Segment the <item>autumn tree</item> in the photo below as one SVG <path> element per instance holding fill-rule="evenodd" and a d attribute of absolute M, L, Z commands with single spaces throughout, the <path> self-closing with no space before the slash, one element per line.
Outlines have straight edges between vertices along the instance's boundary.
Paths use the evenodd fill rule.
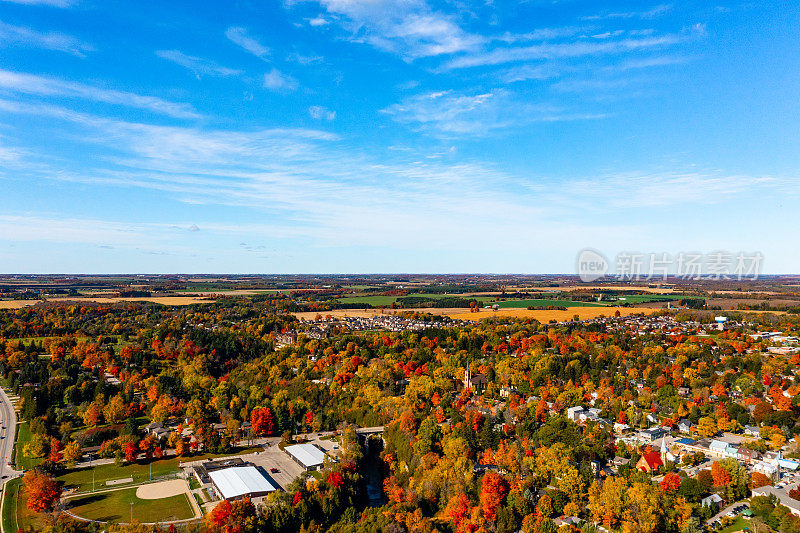
<path fill-rule="evenodd" d="M 497 510 L 508 492 L 508 485 L 503 477 L 493 472 L 489 471 L 484 475 L 481 486 L 480 499 L 482 510 L 486 520 L 492 522 L 496 520 L 497 516 Z"/>
<path fill-rule="evenodd" d="M 253 431 L 258 435 L 274 435 L 277 429 L 277 421 L 271 408 L 266 407 L 262 408 L 256 408 L 251 411 L 251 426 Z"/>
<path fill-rule="evenodd" d="M 64 460 L 70 467 L 74 467 L 75 463 L 79 461 L 82 455 L 82 447 L 80 443 L 76 441 L 71 441 L 64 447 L 63 456 Z"/>
<path fill-rule="evenodd" d="M 38 512 L 48 511 L 52 509 L 55 503 L 61 497 L 61 487 L 55 479 L 43 473 L 38 472 L 34 470 L 30 470 L 23 476 L 23 483 L 25 491 L 27 495 L 27 508 L 33 511 Z"/>

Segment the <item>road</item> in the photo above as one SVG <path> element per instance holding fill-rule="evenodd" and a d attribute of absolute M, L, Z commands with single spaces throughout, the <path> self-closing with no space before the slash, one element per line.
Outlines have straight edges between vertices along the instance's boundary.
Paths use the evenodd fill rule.
<path fill-rule="evenodd" d="M 6 482 L 10 479 L 19 475 L 19 472 L 15 471 L 11 465 L 13 451 L 16 432 L 16 414 L 11 401 L 4 390 L 0 387 L 0 429 L 0 461 L 0 487 L 4 487 Z"/>

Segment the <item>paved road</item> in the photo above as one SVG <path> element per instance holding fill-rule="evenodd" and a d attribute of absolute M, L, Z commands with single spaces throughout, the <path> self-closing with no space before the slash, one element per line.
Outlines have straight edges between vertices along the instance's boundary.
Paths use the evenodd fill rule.
<path fill-rule="evenodd" d="M 0 387 L 0 487 L 4 487 L 6 482 L 10 479 L 19 475 L 19 472 L 15 471 L 11 465 L 15 436 L 17 419 L 15 411 L 11 401 L 4 390 Z"/>

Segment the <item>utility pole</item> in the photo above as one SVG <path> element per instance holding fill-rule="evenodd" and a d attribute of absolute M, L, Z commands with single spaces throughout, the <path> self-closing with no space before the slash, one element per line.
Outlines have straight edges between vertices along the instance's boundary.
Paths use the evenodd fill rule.
<path fill-rule="evenodd" d="M 95 490 L 95 472 L 96 471 L 92 470 L 92 492 L 96 491 Z"/>

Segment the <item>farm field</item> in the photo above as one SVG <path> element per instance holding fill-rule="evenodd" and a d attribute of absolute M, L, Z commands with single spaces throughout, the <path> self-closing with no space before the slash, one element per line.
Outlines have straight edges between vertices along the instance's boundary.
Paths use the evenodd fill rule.
<path fill-rule="evenodd" d="M 82 297 L 52 298 L 47 300 L 52 302 L 65 301 L 107 303 L 130 302 L 149 302 L 167 305 L 187 305 L 196 304 L 211 303 L 215 300 L 205 297 L 183 296 L 165 296 L 161 297 Z"/>
<path fill-rule="evenodd" d="M 106 522 L 128 522 L 131 515 L 131 502 L 133 502 L 132 511 L 134 520 L 147 523 L 188 519 L 194 517 L 194 511 L 185 494 L 158 499 L 142 499 L 137 497 L 136 493 L 137 489 L 134 487 L 123 489 L 85 495 L 68 500 L 70 506 L 69 511 L 74 514 L 88 519 Z"/>
<path fill-rule="evenodd" d="M 355 304 L 366 304 L 374 306 L 388 306 L 397 301 L 397 296 L 375 295 L 369 296 L 352 296 L 344 297 L 339 299 L 340 303 Z"/>
<path fill-rule="evenodd" d="M 618 310 L 621 316 L 627 316 L 635 314 L 650 314 L 658 312 L 659 309 L 635 307 L 621 308 L 613 307 L 598 307 L 577 306 L 570 307 L 566 310 L 522 309 L 516 309 L 508 308 L 495 311 L 483 310 L 473 313 L 462 311 L 448 314 L 451 318 L 465 320 L 478 320 L 486 318 L 497 317 L 530 318 L 542 322 L 571 320 L 576 314 L 582 320 L 597 318 L 601 316 L 613 316 Z"/>
<path fill-rule="evenodd" d="M 40 300 L 0 300 L 0 309 L 18 309 L 30 306 L 35 304 Z"/>
<path fill-rule="evenodd" d="M 490 302 L 490 305 L 497 305 L 501 308 L 526 308 L 530 306 L 537 307 L 547 307 L 551 306 L 568 307 L 606 307 L 602 304 L 593 302 L 580 302 L 568 300 L 533 299 L 527 299 L 525 300 L 506 300 L 494 302 Z"/>

